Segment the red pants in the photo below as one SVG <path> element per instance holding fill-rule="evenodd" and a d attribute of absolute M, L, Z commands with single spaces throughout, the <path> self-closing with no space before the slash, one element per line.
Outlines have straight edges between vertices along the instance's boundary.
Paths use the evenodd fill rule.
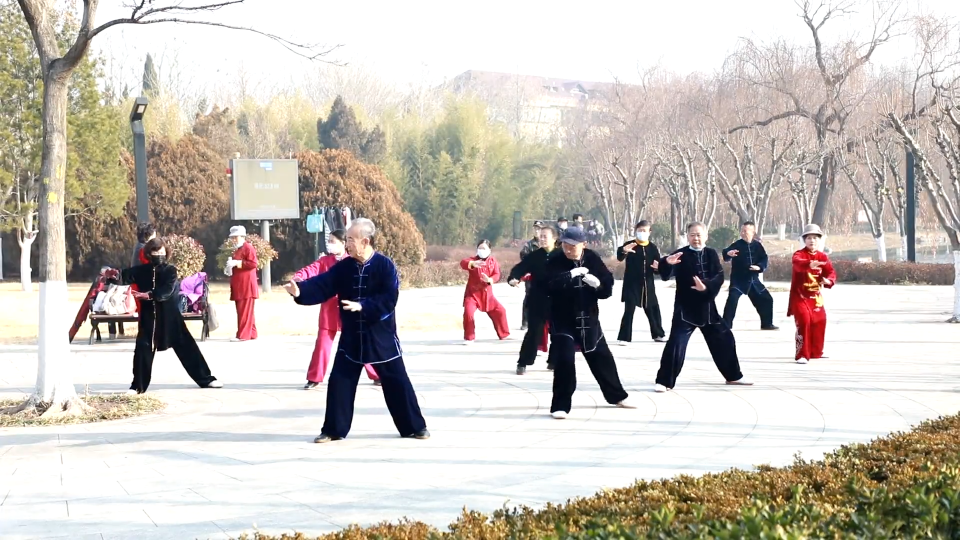
<path fill-rule="evenodd" d="M 333 341 L 338 331 L 335 329 L 328 329 L 320 328 L 315 347 L 307 374 L 307 381 L 318 383 L 323 382 L 324 377 L 327 372 L 327 368 L 332 361 L 332 347 Z M 380 380 L 372 365 L 366 363 L 364 366 L 369 380 Z"/>
<path fill-rule="evenodd" d="M 824 307 L 816 307 L 805 301 L 793 310 L 796 327 L 796 359 L 805 358 L 809 360 L 822 358 L 825 338 L 826 314 Z"/>
<path fill-rule="evenodd" d="M 254 311 L 255 299 L 235 300 L 237 313 L 238 327 L 236 338 L 242 341 L 258 339 L 257 331 L 255 321 Z"/>
<path fill-rule="evenodd" d="M 510 335 L 505 308 L 497 300 L 490 300 L 490 309 L 487 313 L 491 319 L 498 336 L 501 340 L 506 338 Z M 475 300 L 468 298 L 465 298 L 463 319 L 464 339 L 472 342 L 475 338 L 475 313 L 479 308 Z"/>

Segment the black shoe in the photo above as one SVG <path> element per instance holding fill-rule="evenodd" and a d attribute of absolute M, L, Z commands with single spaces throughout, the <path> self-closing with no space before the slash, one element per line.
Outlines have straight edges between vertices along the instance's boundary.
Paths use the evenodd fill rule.
<path fill-rule="evenodd" d="M 761 330 L 774 331 L 779 330 L 779 327 L 778 327 L 774 325 L 770 325 L 768 326 L 763 326 L 762 325 Z"/>
<path fill-rule="evenodd" d="M 525 324 L 521 326 L 520 330 L 522 331 L 526 331 L 528 328 L 529 327 Z"/>
<path fill-rule="evenodd" d="M 379 379 L 373 381 L 373 385 L 378 386 L 382 386 L 382 381 Z"/>
<path fill-rule="evenodd" d="M 319 383 L 310 381 L 309 381 L 304 385 L 304 390 L 311 390 L 315 388 L 319 385 Z"/>
<path fill-rule="evenodd" d="M 516 369 L 516 374 L 518 375 L 522 375 L 526 373 L 526 366 L 524 365 L 518 365 Z"/>
<path fill-rule="evenodd" d="M 414 438 L 420 440 L 425 440 L 430 438 L 430 432 L 426 429 L 421 430 L 411 435 L 402 436 L 404 438 Z"/>
<path fill-rule="evenodd" d="M 325 443 L 342 440 L 342 437 L 333 437 L 326 434 L 322 433 L 314 439 L 314 443 L 319 443 L 317 444 Z"/>
<path fill-rule="evenodd" d="M 553 371 L 554 369 L 554 365 L 551 363 L 547 363 L 547 368 L 548 370 Z"/>

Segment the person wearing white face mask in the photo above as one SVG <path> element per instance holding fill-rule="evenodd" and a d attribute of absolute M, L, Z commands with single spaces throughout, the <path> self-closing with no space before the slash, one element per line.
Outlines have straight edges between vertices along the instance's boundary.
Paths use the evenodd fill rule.
<path fill-rule="evenodd" d="M 309 390 L 316 388 L 323 381 L 332 360 L 331 352 L 334 339 L 341 328 L 339 309 L 340 304 L 338 296 L 334 296 L 321 304 L 319 319 L 318 336 L 310 363 L 308 368 L 307 379 L 304 389 Z M 332 232 L 326 243 L 328 254 L 323 255 L 313 263 L 295 273 L 291 281 L 299 283 L 328 271 L 335 265 L 344 258 L 346 232 L 342 230 L 337 230 Z M 371 364 L 364 364 L 367 377 L 379 385 L 379 377 Z"/>
<path fill-rule="evenodd" d="M 254 313 L 255 300 L 259 298 L 259 290 L 257 278 L 257 272 L 258 262 L 256 249 L 245 241 L 246 233 L 244 226 L 233 226 L 230 231 L 230 240 L 234 242 L 236 248 L 226 265 L 225 273 L 231 277 L 231 299 L 236 305 L 238 324 L 237 336 L 232 341 L 245 341 L 258 339 Z"/>
<path fill-rule="evenodd" d="M 617 250 L 617 261 L 625 261 L 625 268 L 621 300 L 624 304 L 624 314 L 622 318 L 618 338 L 621 345 L 625 345 L 632 341 L 633 318 L 636 308 L 641 307 L 647 317 L 652 338 L 658 342 L 665 340 L 665 333 L 662 327 L 661 314 L 655 288 L 655 278 L 658 272 L 660 255 L 658 247 L 649 240 L 651 225 L 648 220 L 641 220 L 635 226 L 635 239 L 628 242 Z"/>
<path fill-rule="evenodd" d="M 467 258 L 461 261 L 461 268 L 469 272 L 464 298 L 463 328 L 465 344 L 472 344 L 475 339 L 475 314 L 477 310 L 488 314 L 500 339 L 505 341 L 510 335 L 506 311 L 500 302 L 494 297 L 492 285 L 498 282 L 501 274 L 498 262 L 491 254 L 490 241 L 483 240 L 478 244 L 476 256 Z"/>

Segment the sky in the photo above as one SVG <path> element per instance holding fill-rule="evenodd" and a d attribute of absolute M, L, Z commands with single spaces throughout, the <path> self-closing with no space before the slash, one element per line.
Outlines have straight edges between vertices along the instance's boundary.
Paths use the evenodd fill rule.
<path fill-rule="evenodd" d="M 469 69 L 484 70 L 593 81 L 636 80 L 640 69 L 658 64 L 679 73 L 716 71 L 741 38 L 769 41 L 780 37 L 805 44 L 811 41 L 794 0 L 679 0 L 654 2 L 647 0 L 587 1 L 499 0 L 422 0 L 330 2 L 325 0 L 247 0 L 244 4 L 219 11 L 213 17 L 228 24 L 252 26 L 296 42 L 341 45 L 329 58 L 334 61 L 365 65 L 383 79 L 399 86 L 439 83 Z M 151 52 L 163 70 L 175 66 L 180 75 L 200 85 L 234 80 L 239 69 L 258 80 L 294 83 L 314 65 L 265 38 L 246 33 L 200 26 L 166 25 L 120 26 L 103 33 L 96 44 L 134 88 L 139 83 L 145 54 Z M 960 17 L 960 3 L 956 0 L 904 0 L 906 10 L 922 9 Z M 832 39 L 865 31 L 866 9 L 859 14 L 832 24 L 827 37 Z M 130 12 L 121 5 L 131 0 L 103 0 L 97 19 L 98 24 Z M 877 60 L 893 64 L 904 56 L 904 44 L 887 47 Z"/>

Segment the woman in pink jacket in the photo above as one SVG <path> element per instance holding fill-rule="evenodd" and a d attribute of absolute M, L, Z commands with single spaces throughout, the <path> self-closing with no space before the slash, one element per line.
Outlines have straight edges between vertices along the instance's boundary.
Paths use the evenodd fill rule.
<path fill-rule="evenodd" d="M 307 382 L 303 389 L 309 390 L 315 388 L 322 382 L 328 367 L 332 360 L 331 353 L 333 341 L 340 328 L 339 299 L 335 296 L 322 304 L 319 316 L 319 332 L 307 374 Z M 292 280 L 297 282 L 304 281 L 327 271 L 343 258 L 345 234 L 342 229 L 332 232 L 327 243 L 328 254 L 322 256 L 313 263 L 295 273 Z M 365 364 L 365 369 L 368 376 L 375 384 L 380 385 L 379 377 L 371 364 Z"/>
<path fill-rule="evenodd" d="M 465 290 L 464 303 L 463 324 L 465 344 L 472 344 L 475 339 L 475 311 L 480 311 L 488 314 L 500 339 L 505 341 L 510 335 L 506 310 L 494 296 L 492 286 L 500 280 L 501 274 L 498 262 L 491 254 L 491 248 L 489 240 L 482 240 L 477 247 L 477 255 L 461 260 L 461 269 L 468 271 L 468 282 Z"/>

